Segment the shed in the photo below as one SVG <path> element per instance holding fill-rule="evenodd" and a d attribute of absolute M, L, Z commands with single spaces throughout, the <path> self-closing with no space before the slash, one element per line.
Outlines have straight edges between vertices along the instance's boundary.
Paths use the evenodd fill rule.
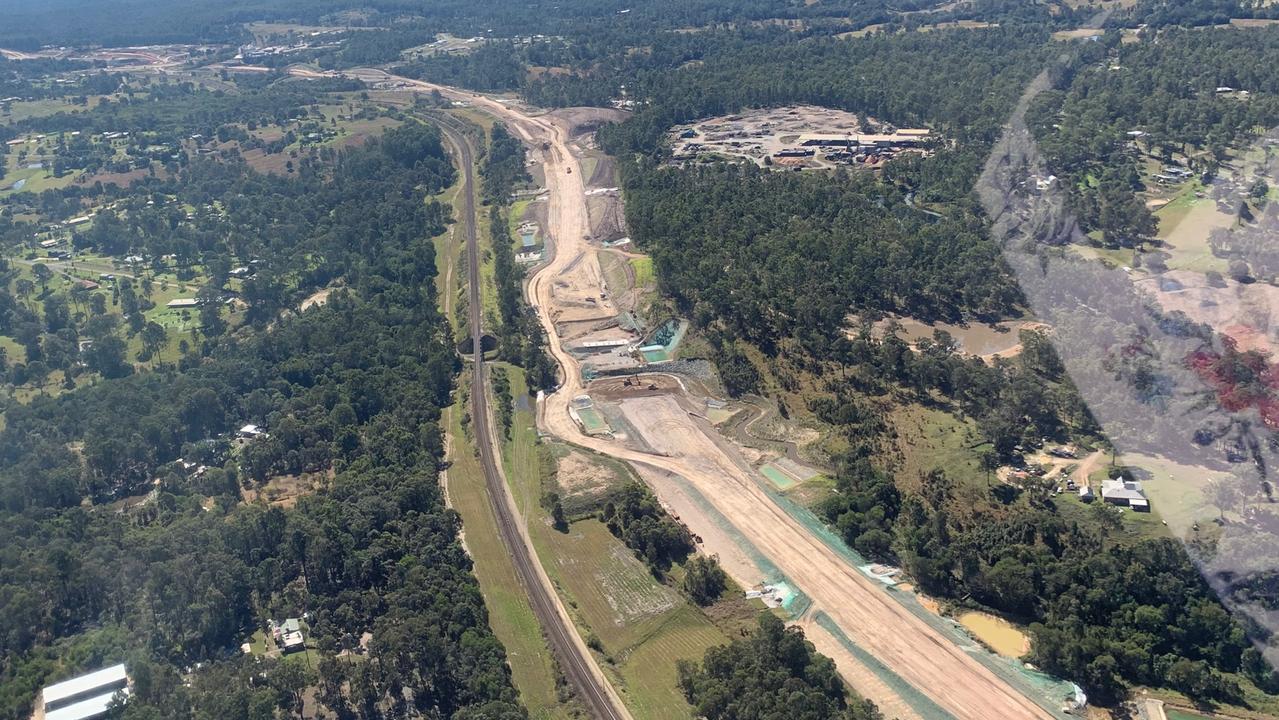
<path fill-rule="evenodd" d="M 41 695 L 41 707 L 45 720 L 89 720 L 104 716 L 117 693 L 128 693 L 128 680 L 127 669 L 124 664 L 118 664 L 45 687 Z"/>

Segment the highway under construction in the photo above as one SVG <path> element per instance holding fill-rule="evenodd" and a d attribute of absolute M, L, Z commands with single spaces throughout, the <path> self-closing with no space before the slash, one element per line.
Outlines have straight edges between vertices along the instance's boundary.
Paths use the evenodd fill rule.
<path fill-rule="evenodd" d="M 471 409 L 476 445 L 492 509 L 502 542 L 509 552 L 517 574 L 550 647 L 567 679 L 593 717 L 603 720 L 630 720 L 630 715 L 605 678 L 574 627 L 537 559 L 501 470 L 486 389 L 486 366 L 482 342 L 471 342 Z M 475 151 L 464 125 L 437 115 L 437 121 L 453 151 L 462 176 L 462 225 L 467 257 L 469 326 L 471 338 L 478 339 L 483 335 L 475 193 L 473 176 Z"/>
<path fill-rule="evenodd" d="M 567 288 L 593 296 L 599 312 L 611 312 L 607 294 L 590 285 L 601 277 L 597 250 L 588 240 L 587 190 L 569 125 L 553 115 L 529 112 L 485 96 L 369 70 L 355 72 L 360 77 L 439 93 L 500 119 L 527 143 L 544 167 L 548 193 L 548 258 L 527 281 L 526 293 L 548 335 L 548 348 L 562 368 L 562 386 L 539 401 L 539 429 L 553 437 L 631 463 L 668 507 L 679 508 L 680 518 L 704 541 L 703 550 L 719 555 L 725 568 L 743 587 L 757 584 L 765 571 L 782 576 L 810 601 L 802 617 L 796 618 L 819 650 L 833 658 L 842 676 L 859 692 L 879 704 L 888 717 L 925 719 L 1061 718 L 1060 706 L 1030 693 L 974 656 L 978 652 L 919 616 L 853 565 L 845 551 L 796 517 L 760 486 L 751 467 L 696 410 L 700 405 L 680 382 L 661 382 L 657 391 L 621 403 L 647 447 L 641 449 L 606 436 L 586 436 L 570 411 L 572 400 L 592 390 L 582 379 L 579 361 L 560 341 L 555 316 Z M 529 579 L 542 573 L 528 546 L 527 535 L 512 513 L 502 523 L 502 532 L 513 552 L 528 553 L 518 564 L 546 629 L 573 635 L 552 640 L 558 657 L 572 658 L 574 645 L 583 664 L 569 674 L 575 687 L 592 687 L 592 678 L 603 684 L 589 708 L 597 717 L 618 717 L 622 706 L 605 682 L 569 624 L 553 621 L 562 611 L 550 587 Z M 494 504 L 511 503 L 494 456 L 488 423 L 477 421 Z M 488 418 L 483 393 L 474 392 L 475 418 Z M 482 387 L 483 359 L 478 350 L 474 360 L 475 387 Z M 477 281 L 471 280 L 471 308 L 479 308 Z M 659 384 L 649 375 L 641 375 L 643 388 Z M 479 319 L 472 313 L 472 334 L 480 335 Z M 478 266 L 472 254 L 471 273 Z"/>

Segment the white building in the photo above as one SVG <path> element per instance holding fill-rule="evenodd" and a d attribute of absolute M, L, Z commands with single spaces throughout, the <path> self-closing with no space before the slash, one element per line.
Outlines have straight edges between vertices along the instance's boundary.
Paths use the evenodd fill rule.
<path fill-rule="evenodd" d="M 246 439 L 251 439 L 264 436 L 266 435 L 265 431 L 260 427 L 254 424 L 247 424 L 238 431 L 239 436 Z"/>
<path fill-rule="evenodd" d="M 1146 512 L 1150 511 L 1149 502 L 1144 493 L 1140 482 L 1121 479 L 1103 480 L 1101 494 L 1104 501 L 1111 504 L 1130 507 L 1135 511 Z"/>
<path fill-rule="evenodd" d="M 129 692 L 127 670 L 125 664 L 119 664 L 45 687 L 42 692 L 40 702 L 45 720 L 91 720 L 105 716 L 116 696 L 121 695 L 127 698 Z"/>

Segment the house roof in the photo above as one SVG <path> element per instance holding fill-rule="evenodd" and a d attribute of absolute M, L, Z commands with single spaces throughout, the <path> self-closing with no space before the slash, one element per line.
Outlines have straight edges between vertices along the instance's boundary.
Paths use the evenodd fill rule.
<path fill-rule="evenodd" d="M 1103 481 L 1102 488 L 1102 496 L 1107 499 L 1146 500 L 1142 490 L 1140 482 L 1115 479 Z"/>
<path fill-rule="evenodd" d="M 127 680 L 127 670 L 125 664 L 118 664 L 45 687 L 43 693 L 43 700 L 46 705 L 102 687 L 114 684 Z"/>
<path fill-rule="evenodd" d="M 45 713 L 45 720 L 89 720 L 105 715 L 117 691 L 110 691 L 73 704 L 68 706 Z M 127 695 L 129 690 L 125 689 L 120 691 Z"/>

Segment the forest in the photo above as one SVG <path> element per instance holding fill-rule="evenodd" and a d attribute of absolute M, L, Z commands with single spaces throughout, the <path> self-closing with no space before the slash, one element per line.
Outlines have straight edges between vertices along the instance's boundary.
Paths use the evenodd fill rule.
<path fill-rule="evenodd" d="M 831 661 L 814 650 L 799 628 L 787 627 L 775 614 L 760 614 L 757 628 L 748 637 L 735 639 L 728 645 L 709 649 L 700 664 L 680 660 L 678 668 L 680 686 L 689 702 L 696 708 L 699 716 L 712 720 L 733 720 L 739 718 L 757 718 L 761 720 L 882 720 L 882 715 L 870 701 L 850 698 Z"/>
<path fill-rule="evenodd" d="M 826 344 L 841 335 L 851 309 L 938 319 L 995 318 L 1011 314 L 1019 301 L 1015 286 L 1001 268 L 998 249 L 984 238 L 981 219 L 960 212 L 938 221 L 907 206 L 903 190 L 857 171 L 824 174 L 776 173 L 750 166 L 718 164 L 681 170 L 658 169 L 646 163 L 623 164 L 628 226 L 654 260 L 660 290 L 675 298 L 687 315 L 703 326 L 718 325 L 727 334 L 771 349 L 781 338 L 798 334 Z"/>
<path fill-rule="evenodd" d="M 269 331 L 223 338 L 166 370 L 106 381 L 8 411 L 1 445 L 0 597 L 3 601 L 0 718 L 24 718 L 34 693 L 48 678 L 127 657 L 138 685 L 123 718 L 272 718 L 276 709 L 295 712 L 302 688 L 319 683 L 322 703 L 343 717 L 379 718 L 411 708 L 448 718 L 521 718 L 501 647 L 487 628 L 486 611 L 459 542 L 457 516 L 443 506 L 436 474 L 444 452 L 438 414 L 448 404 L 457 360 L 434 298 L 432 235 L 443 230 L 445 210 L 423 199 L 450 181 L 452 171 L 434 128 L 412 123 L 341 157 L 330 180 L 296 181 L 292 201 L 318 211 L 307 234 L 359 250 L 331 258 L 349 289 L 299 316 L 280 317 Z M 323 656 L 365 652 L 372 662 L 322 662 L 316 667 L 246 657 L 226 660 L 268 616 L 311 613 L 313 638 Z M 283 473 L 321 473 L 324 489 L 287 507 L 245 502 L 246 494 Z M 223 436 L 251 419 L 271 433 L 225 455 Z M 122 514 L 111 504 L 83 506 L 81 497 L 115 498 L 138 493 L 146 498 Z M 214 662 L 188 687 L 178 675 L 190 663 Z M 196 477 L 178 458 L 205 462 L 209 468 Z M 238 167 L 236 182 L 267 182 Z M 363 633 L 373 633 L 365 651 L 360 649 Z M 266 684 L 245 680 L 264 672 Z"/>
<path fill-rule="evenodd" d="M 557 367 L 545 349 L 545 335 L 540 322 L 523 301 L 523 268 L 515 262 L 515 241 L 511 235 L 505 207 L 516 184 L 528 180 L 524 145 L 505 130 L 500 123 L 494 126 L 480 166 L 483 200 L 489 207 L 490 248 L 494 258 L 494 269 L 500 325 L 498 329 L 498 358 L 524 367 L 529 386 L 535 390 L 549 390 L 557 384 Z"/>
<path fill-rule="evenodd" d="M 1133 684 L 1173 688 L 1202 703 L 1240 703 L 1251 690 L 1279 691 L 1279 678 L 1215 597 L 1178 541 L 1131 535 L 1104 503 L 1067 518 L 1045 484 L 961 488 L 945 468 L 906 478 L 894 461 L 894 409 L 925 406 L 971 422 L 975 453 L 987 475 L 1035 442 L 1106 441 L 1045 336 L 1025 331 L 1019 358 L 988 363 L 967 356 L 946 332 L 909 344 L 885 316 L 965 322 L 1016 317 L 1025 310 L 971 188 L 1024 87 L 1069 48 L 1027 116 L 1050 171 L 1059 176 L 1082 230 L 1106 248 L 1144 247 L 1158 226 L 1141 199 L 1145 153 L 1210 177 L 1233 149 L 1279 117 L 1274 28 L 1243 31 L 1197 27 L 1275 14 L 1274 8 L 1228 0 L 1145 0 L 1112 15 L 1096 43 L 1053 42 L 1052 31 L 1074 27 L 1094 11 L 999 0 L 937 10 L 930 2 L 773 3 L 751 0 L 554 3 L 372 2 L 269 0 L 253 4 L 0 0 L 0 46 L 33 50 L 46 43 L 247 42 L 246 20 L 272 19 L 377 28 L 344 34 L 340 51 L 307 57 L 324 68 L 392 62 L 439 31 L 490 38 L 465 55 L 422 55 L 392 68 L 406 75 L 487 91 L 516 91 L 536 106 L 607 105 L 625 96 L 635 113 L 597 136 L 619 163 L 633 242 L 653 258 L 659 288 L 693 324 L 730 395 L 767 394 L 835 429 L 835 490 L 813 508 L 852 548 L 873 559 L 901 564 L 930 595 L 996 611 L 1028 627 L 1036 666 L 1079 682 L 1097 703 L 1116 703 Z M 362 149 L 302 154 L 280 175 L 259 174 L 238 157 L 156 159 L 195 135 L 244 136 L 242 125 L 304 123 L 325 92 L 361 90 L 354 80 L 300 82 L 280 73 L 224 79 L 235 93 L 160 82 L 121 87 L 119 74 L 63 62 L 0 63 L 0 94 L 61 97 L 118 92 L 94 107 L 0 126 L 0 140 L 44 131 L 131 131 L 121 157 L 81 140 L 59 148 L 59 171 L 158 169 L 126 190 L 110 185 L 11 195 L 5 202 L 24 215 L 62 222 L 89 205 L 115 205 L 72 239 L 77 250 L 171 258 L 181 271 L 205 273 L 198 331 L 154 371 L 137 372 L 125 344 L 159 354 L 166 338 L 144 321 L 156 288 L 126 277 L 107 293 L 55 298 L 35 279 L 0 295 L 0 333 L 15 338 L 24 362 L 0 362 L 10 382 L 64 372 L 63 393 L 6 409 L 0 447 L 0 718 L 21 717 L 43 681 L 110 660 L 129 659 L 138 687 L 125 719 L 269 717 L 296 711 L 307 686 L 339 717 L 524 717 L 436 479 L 444 451 L 438 420 L 457 370 L 446 323 L 435 313 L 433 236 L 449 219 L 433 196 L 455 179 L 435 131 L 412 121 Z M 897 159 L 881 172 L 785 173 L 726 163 L 671 167 L 664 135 L 674 123 L 789 103 L 817 103 L 935 132 L 928 157 Z M 747 702 L 763 717 L 878 718 L 876 710 L 848 697 L 828 660 L 769 615 L 753 633 L 679 668 L 683 693 L 705 718 L 741 718 Z M 540 325 L 520 302 L 521 271 L 504 204 L 526 175 L 524 148 L 499 123 L 480 164 L 497 285 L 499 357 L 526 368 L 531 388 L 556 385 Z M 599 518 L 659 575 L 693 550 L 687 534 L 638 486 L 611 500 Z M 272 616 L 306 613 L 322 660 L 314 667 L 235 655 L 235 648 Z M 723 592 L 723 571 L 698 557 L 687 565 L 683 589 L 700 602 Z M 312 478 L 319 490 L 286 507 L 252 501 L 281 479 Z M 27 243 L 35 225 L 0 214 L 0 243 Z M 920 25 L 961 20 L 992 22 L 984 31 L 912 32 Z M 83 69 L 75 85 L 53 89 L 40 75 Z M 244 306 L 243 324 L 228 323 L 220 303 L 234 295 Z M 326 305 L 299 312 L 301 298 L 336 285 Z M 248 422 L 268 433 L 247 443 L 228 434 Z M 228 274 L 238 265 L 254 271 L 234 292 Z M 855 42 L 837 34 L 880 26 Z M 210 662 L 188 685 L 186 667 Z"/>
<path fill-rule="evenodd" d="M 1225 611 L 1178 542 L 1165 538 L 1122 539 L 1114 511 L 1101 504 L 1083 519 L 1064 520 L 1047 487 L 1031 482 L 1010 492 L 963 493 L 943 471 L 901 478 L 893 460 L 893 408 L 922 405 L 973 419 L 980 440 L 974 451 L 986 472 L 1016 459 L 1023 445 L 1101 437 L 1099 429 L 1046 338 L 1023 331 L 1021 356 L 991 364 L 964 355 L 944 331 L 910 346 L 893 331 L 873 331 L 870 322 L 890 313 L 928 319 L 978 320 L 1019 315 L 1022 302 L 988 234 L 987 219 L 969 197 L 985 151 L 1034 69 L 1045 66 L 1045 38 L 1003 29 L 969 33 L 870 37 L 842 49 L 807 41 L 754 61 L 745 48 L 722 59 L 710 53 L 681 71 L 652 74 L 669 85 L 651 93 L 655 100 L 624 123 L 599 132 L 604 148 L 620 156 L 631 236 L 654 260 L 659 287 L 704 334 L 728 392 L 796 396 L 816 418 L 838 429 L 848 448 L 837 457 L 837 491 L 815 508 L 858 552 L 905 566 L 920 587 L 937 597 L 972 601 L 1031 626 L 1032 663 L 1080 683 L 1100 704 L 1118 702 L 1131 684 L 1171 687 L 1200 702 L 1243 703 L 1243 681 L 1270 692 L 1277 678 L 1246 637 L 1249 631 Z M 1272 125 L 1273 78 L 1262 79 L 1274 32 L 1169 30 L 1175 49 L 1148 41 L 1120 45 L 1117 32 L 1086 46 L 1051 79 L 1054 88 L 1037 99 L 1030 115 L 1052 170 L 1062 173 L 1085 230 L 1098 230 L 1103 243 L 1131 247 L 1154 236 L 1154 219 L 1135 195 L 1136 160 L 1125 149 L 1134 128 L 1147 132 L 1140 142 L 1160 152 L 1231 147 L 1253 127 Z M 879 177 L 856 173 L 778 173 L 730 163 L 676 166 L 665 163 L 665 131 L 677 121 L 791 102 L 815 102 L 905 124 L 924 124 L 957 139 L 928 158 L 893 161 Z M 989 57 L 992 83 L 967 88 L 964 78 L 948 79 L 946 65 L 967 69 Z M 820 72 L 824 55 L 842 60 L 876 82 L 826 82 L 852 73 Z M 893 78 L 886 70 L 916 59 L 937 71 Z M 1222 84 L 1251 90 L 1248 102 L 1219 96 Z M 911 193 L 941 212 L 933 217 L 907 205 Z M 588 83 L 569 75 L 544 83 Z"/>

